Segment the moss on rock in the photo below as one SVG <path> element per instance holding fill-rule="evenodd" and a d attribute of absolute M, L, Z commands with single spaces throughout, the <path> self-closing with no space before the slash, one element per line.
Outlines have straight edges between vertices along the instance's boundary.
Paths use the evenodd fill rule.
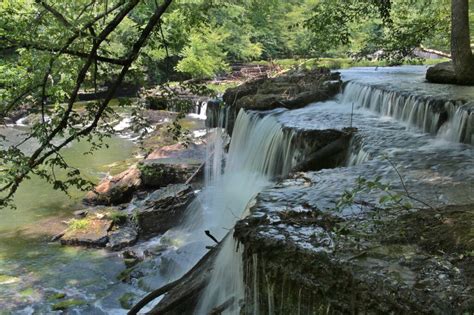
<path fill-rule="evenodd" d="M 85 301 L 76 299 L 71 299 L 63 301 L 53 304 L 52 306 L 52 310 L 55 311 L 64 310 L 75 307 L 80 306 L 87 304 Z"/>
<path fill-rule="evenodd" d="M 119 302 L 122 308 L 126 309 L 130 309 L 133 307 L 135 300 L 137 296 L 134 293 L 128 292 L 126 293 L 125 293 L 119 298 Z"/>

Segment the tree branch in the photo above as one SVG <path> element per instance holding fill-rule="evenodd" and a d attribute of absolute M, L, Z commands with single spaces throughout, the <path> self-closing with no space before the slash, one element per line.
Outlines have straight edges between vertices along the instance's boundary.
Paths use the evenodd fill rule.
<path fill-rule="evenodd" d="M 48 68 L 45 74 L 42 84 L 38 84 L 38 85 L 31 88 L 30 91 L 45 85 L 47 78 L 52 70 L 55 60 L 62 54 L 67 52 L 71 52 L 68 48 L 83 32 L 94 25 L 98 21 L 102 18 L 121 7 L 121 6 L 125 4 L 125 0 L 122 0 L 112 7 L 101 14 L 97 15 L 97 16 L 87 23 L 79 30 L 75 31 L 74 35 L 69 38 L 63 46 L 57 53 L 57 55 L 52 57 L 49 63 Z M 5 108 L 2 113 L 2 116 L 5 117 L 15 104 L 19 102 L 28 92 L 24 92 L 18 97 L 10 103 L 10 105 Z M 0 192 L 6 190 L 4 188 L 0 188 Z M 92 56 L 96 57 L 97 53 Z M 52 49 L 44 49 L 50 51 Z M 108 59 L 107 61 L 113 61 Z M 106 62 L 105 58 L 103 61 Z M 2 39 L 6 40 L 5 38 Z"/>
<path fill-rule="evenodd" d="M 83 52 L 70 49 L 66 49 L 53 47 L 48 47 L 41 44 L 36 43 L 16 42 L 9 39 L 3 38 L 5 40 L 9 42 L 11 46 L 7 48 L 27 48 L 39 50 L 41 51 L 52 52 L 61 54 L 65 54 L 82 58 L 88 58 L 89 54 Z M 127 60 L 125 59 L 118 59 L 102 56 L 96 55 L 92 57 L 98 61 L 116 65 L 125 65 Z"/>
<path fill-rule="evenodd" d="M 67 127 L 68 120 L 80 88 L 91 65 L 94 59 L 93 57 L 96 53 L 100 45 L 134 7 L 138 4 L 139 0 L 131 0 L 124 9 L 122 9 L 98 36 L 97 41 L 93 46 L 90 52 L 89 57 L 79 73 L 77 78 L 75 87 L 68 102 L 67 108 L 58 124 L 42 143 L 42 144 L 30 157 L 28 161 L 28 168 L 15 176 L 13 181 L 0 189 L 2 191 L 9 190 L 7 196 L 1 199 L 3 202 L 11 198 L 18 188 L 21 182 L 28 174 L 33 169 L 40 165 L 50 156 L 76 139 L 87 135 L 96 128 L 109 102 L 114 96 L 118 88 L 122 82 L 131 65 L 137 58 L 141 49 L 145 44 L 149 36 L 172 1 L 173 0 L 165 0 L 163 4 L 157 8 L 140 35 L 139 39 L 135 42 L 128 56 L 127 61 L 111 88 L 107 91 L 107 95 L 102 102 L 90 125 L 73 134 L 64 140 L 52 150 L 44 152 L 50 145 L 51 141 L 62 131 Z"/>
<path fill-rule="evenodd" d="M 35 2 L 43 7 L 48 11 L 59 21 L 64 25 L 69 28 L 73 28 L 73 25 L 58 11 L 48 4 L 43 0 L 35 0 Z"/>
<path fill-rule="evenodd" d="M 15 193 L 21 182 L 28 174 L 31 170 L 45 161 L 54 151 L 49 151 L 41 156 L 44 151 L 50 144 L 53 139 L 66 127 L 80 88 L 93 61 L 93 57 L 97 52 L 101 44 L 108 36 L 134 8 L 138 4 L 139 0 L 131 0 L 114 18 L 104 29 L 99 35 L 89 54 L 89 56 L 79 73 L 76 80 L 76 84 L 72 92 L 68 102 L 67 107 L 59 123 L 43 141 L 41 146 L 33 152 L 28 161 L 28 167 L 24 170 L 15 176 L 13 182 L 9 183 L 0 189 L 0 193 L 8 189 L 9 191 L 6 197 L 1 199 L 0 201 L 8 200 Z M 58 146 L 59 149 L 65 146 L 77 137 L 74 135 L 65 140 L 62 144 Z M 78 35 L 75 37 L 70 38 L 64 49 L 66 49 Z M 50 72 L 54 58 L 50 62 L 48 71 L 46 75 Z M 101 116 L 103 109 L 100 114 Z M 83 133 L 87 134 L 88 132 Z"/>

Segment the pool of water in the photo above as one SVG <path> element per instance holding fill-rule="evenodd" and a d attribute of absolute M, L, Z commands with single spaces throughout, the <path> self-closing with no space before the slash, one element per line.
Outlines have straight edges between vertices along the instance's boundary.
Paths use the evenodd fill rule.
<path fill-rule="evenodd" d="M 126 313 L 120 307 L 118 299 L 122 293 L 126 291 L 126 285 L 117 280 L 117 276 L 125 267 L 120 257 L 115 253 L 111 253 L 101 250 L 66 247 L 50 242 L 51 232 L 66 226 L 62 221 L 70 218 L 73 211 L 81 208 L 80 201 L 85 193 L 77 190 L 70 191 L 70 197 L 59 191 L 55 191 L 48 183 L 37 177 L 33 177 L 21 185 L 14 198 L 15 209 L 0 209 L 0 314 L 43 314 L 51 312 L 51 305 L 60 301 L 74 299 L 81 303 L 86 303 L 80 308 L 82 313 L 96 314 L 107 313 Z M 63 151 L 64 158 L 70 165 L 80 169 L 85 178 L 96 181 L 105 174 L 108 165 L 132 157 L 136 149 L 135 143 L 118 137 L 113 137 L 105 141 L 109 145 L 91 154 L 84 155 L 90 146 L 84 141 L 75 143 Z M 27 127 L 17 126 L 9 126 L 0 128 L 0 134 L 6 136 L 8 143 L 19 143 Z M 33 148 L 35 144 L 28 143 L 21 148 L 27 152 Z M 66 294 L 65 298 L 58 300 L 53 299 L 57 293 Z"/>

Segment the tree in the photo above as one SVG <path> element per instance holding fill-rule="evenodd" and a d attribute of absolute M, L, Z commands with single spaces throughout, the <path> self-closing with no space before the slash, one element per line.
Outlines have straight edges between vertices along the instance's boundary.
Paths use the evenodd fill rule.
<path fill-rule="evenodd" d="M 423 0 L 419 1 L 401 0 L 386 0 L 382 1 L 368 0 L 359 0 L 339 1 L 321 0 L 314 8 L 312 17 L 307 20 L 306 24 L 317 36 L 317 44 L 323 52 L 331 48 L 344 46 L 350 47 L 353 40 L 361 36 L 363 30 L 363 45 L 354 55 L 358 57 L 372 56 L 375 52 L 379 52 L 379 57 L 387 60 L 392 64 L 399 64 L 405 59 L 414 57 L 414 50 L 426 42 L 431 43 L 443 43 L 441 49 L 451 49 L 454 68 L 452 83 L 463 84 L 473 84 L 474 65 L 470 44 L 469 21 L 469 7 L 468 0 Z M 452 35 L 449 39 L 449 30 Z M 443 78 L 445 84 L 446 78 Z"/>
<path fill-rule="evenodd" d="M 451 3 L 451 51 L 457 83 L 462 84 L 469 84 L 474 85 L 474 57 L 471 49 L 470 38 L 469 11 L 469 5 L 468 0 L 452 0 Z"/>
<path fill-rule="evenodd" d="M 60 150 L 71 142 L 85 138 L 95 144 L 92 136 L 104 137 L 110 134 L 111 129 L 106 120 L 114 113 L 108 105 L 155 28 L 160 22 L 162 16 L 171 4 L 172 0 L 164 0 L 160 5 L 156 4 L 124 55 L 117 59 L 106 55 L 105 44 L 121 23 L 135 10 L 143 9 L 142 1 L 130 0 L 110 1 L 103 6 L 99 6 L 101 12 L 90 9 L 97 1 L 83 1 L 73 2 L 66 6 L 70 11 L 62 12 L 44 0 L 35 0 L 34 4 L 27 0 L 20 1 L 4 1 L 1 8 L 0 33 L 0 43 L 6 48 L 14 48 L 19 50 L 19 54 L 9 66 L 13 69 L 16 63 L 22 75 L 19 81 L 6 82 L 2 87 L 2 104 L 0 118 L 6 116 L 16 105 L 27 97 L 35 95 L 33 106 L 38 106 L 41 113 L 41 121 L 34 125 L 24 141 L 35 139 L 39 144 L 30 156 L 23 153 L 17 145 L 0 150 L 0 207 L 8 204 L 21 182 L 33 173 L 45 179 L 58 189 L 66 191 L 70 186 L 75 186 L 83 190 L 88 183 L 80 177 L 80 171 L 69 167 L 60 154 Z M 78 110 L 76 102 L 79 91 L 87 83 L 91 84 L 95 81 L 99 63 L 107 63 L 119 68 L 115 79 L 108 89 L 104 98 L 87 106 L 85 113 Z M 56 179 L 54 168 L 68 169 L 68 179 L 63 180 Z M 51 120 L 46 124 L 46 110 L 51 110 Z M 17 90 L 14 85 L 21 80 L 26 81 Z M 47 102 L 56 105 L 47 109 Z M 37 67 L 38 71 L 30 71 Z"/>

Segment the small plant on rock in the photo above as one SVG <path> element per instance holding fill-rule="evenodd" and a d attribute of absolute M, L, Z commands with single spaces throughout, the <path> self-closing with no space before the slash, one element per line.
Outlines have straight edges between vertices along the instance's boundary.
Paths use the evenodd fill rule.
<path fill-rule="evenodd" d="M 68 228 L 71 230 L 81 230 L 85 229 L 89 227 L 90 223 L 89 219 L 85 218 L 81 219 L 74 219 L 70 220 L 68 224 Z"/>

